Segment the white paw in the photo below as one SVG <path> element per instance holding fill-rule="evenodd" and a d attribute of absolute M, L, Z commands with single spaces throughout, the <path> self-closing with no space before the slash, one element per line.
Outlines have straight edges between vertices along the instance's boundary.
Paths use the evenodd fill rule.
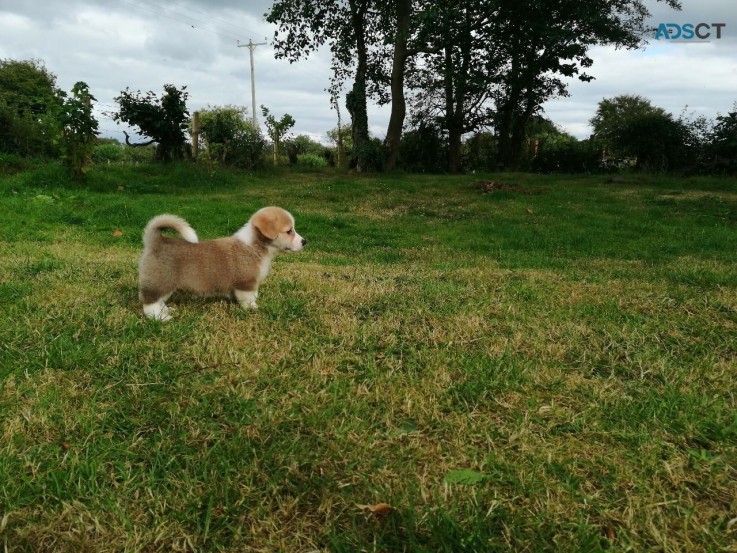
<path fill-rule="evenodd" d="M 168 307 L 162 303 L 157 303 L 153 304 L 143 305 L 143 311 L 146 317 L 154 320 L 167 321 L 171 320 L 171 311 L 174 309 Z"/>
<path fill-rule="evenodd" d="M 241 307 L 248 310 L 256 310 L 258 307 L 256 301 L 258 295 L 257 292 L 251 291 L 240 291 L 236 290 L 234 294 Z"/>

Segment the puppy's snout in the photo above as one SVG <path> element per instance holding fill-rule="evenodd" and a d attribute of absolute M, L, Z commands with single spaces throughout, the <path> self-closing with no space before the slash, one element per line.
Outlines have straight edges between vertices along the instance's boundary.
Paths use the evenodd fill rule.
<path fill-rule="evenodd" d="M 307 240 L 304 238 L 302 238 L 301 241 L 301 245 L 304 246 L 307 244 Z"/>

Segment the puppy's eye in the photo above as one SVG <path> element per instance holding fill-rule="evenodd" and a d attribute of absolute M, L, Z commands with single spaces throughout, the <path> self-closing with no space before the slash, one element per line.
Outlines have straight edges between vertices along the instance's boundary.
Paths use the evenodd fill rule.
<path fill-rule="evenodd" d="M 286 234 L 290 235 L 294 234 L 294 230 L 295 229 L 291 228 L 290 229 L 286 231 Z"/>

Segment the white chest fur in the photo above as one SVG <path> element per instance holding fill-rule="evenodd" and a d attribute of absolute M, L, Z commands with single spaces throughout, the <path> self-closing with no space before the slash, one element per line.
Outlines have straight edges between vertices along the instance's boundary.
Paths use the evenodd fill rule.
<path fill-rule="evenodd" d="M 239 240 L 250 246 L 254 244 L 256 237 L 254 230 L 251 224 L 249 223 L 245 225 L 235 233 L 235 237 Z M 258 277 L 259 281 L 265 279 L 270 270 L 273 254 L 272 248 L 267 247 L 266 252 L 261 258 Z"/>

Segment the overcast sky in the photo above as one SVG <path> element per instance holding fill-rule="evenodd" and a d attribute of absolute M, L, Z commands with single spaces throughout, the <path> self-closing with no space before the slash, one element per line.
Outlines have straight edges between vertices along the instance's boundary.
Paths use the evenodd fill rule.
<path fill-rule="evenodd" d="M 190 112 L 208 106 L 239 105 L 251 108 L 249 49 L 237 45 L 252 42 L 271 42 L 275 29 L 263 19 L 272 2 L 263 0 L 0 0 L 0 58 L 16 60 L 41 59 L 62 89 L 69 91 L 76 81 L 85 81 L 98 101 L 96 111 L 103 134 L 123 139 L 121 129 L 104 113 L 118 108 L 112 99 L 127 87 L 134 91 L 162 93 L 164 84 L 187 85 Z M 631 51 L 597 48 L 590 51 L 595 63 L 589 72 L 597 79 L 590 83 L 570 82 L 570 97 L 553 100 L 544 105 L 546 115 L 566 131 L 582 139 L 592 132 L 588 124 L 601 98 L 625 94 L 639 94 L 678 116 L 687 105 L 687 111 L 711 117 L 729 111 L 737 100 L 737 0 L 682 0 L 683 10 L 679 13 L 648 0 L 653 23 L 725 23 L 721 39 L 704 42 L 677 43 L 652 40 L 644 50 Z M 337 119 L 325 90 L 329 83 L 329 55 L 324 51 L 295 64 L 275 59 L 270 43 L 254 49 L 257 105 L 265 104 L 276 116 L 289 113 L 296 119 L 294 134 L 307 134 L 325 143 L 327 130 L 336 127 Z M 388 121 L 389 108 L 369 107 L 371 134 L 383 139 Z M 343 103 L 341 107 L 344 123 L 349 119 Z"/>

